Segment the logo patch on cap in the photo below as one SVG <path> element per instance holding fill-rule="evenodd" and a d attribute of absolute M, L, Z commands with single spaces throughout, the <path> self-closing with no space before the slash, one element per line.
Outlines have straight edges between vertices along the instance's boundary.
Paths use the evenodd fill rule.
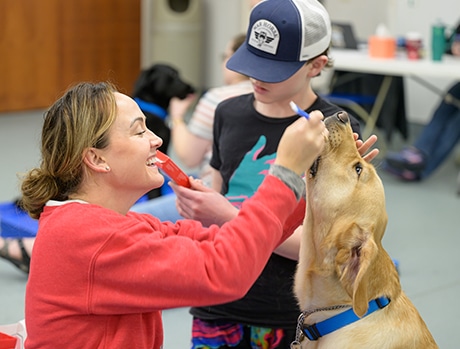
<path fill-rule="evenodd" d="M 276 55 L 279 43 L 280 36 L 278 30 L 274 24 L 269 21 L 265 20 L 257 20 L 252 27 L 248 43 L 250 45 L 257 49 L 271 54 Z"/>

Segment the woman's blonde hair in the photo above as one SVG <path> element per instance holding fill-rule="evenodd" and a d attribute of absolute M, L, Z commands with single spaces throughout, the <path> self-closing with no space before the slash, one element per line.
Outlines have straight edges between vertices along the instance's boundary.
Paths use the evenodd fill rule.
<path fill-rule="evenodd" d="M 82 180 L 83 172 L 83 154 L 85 149 L 92 147 L 101 149 L 108 146 L 108 131 L 116 117 L 115 86 L 109 83 L 102 82 L 100 83 L 80 83 L 71 88 L 45 112 L 41 138 L 41 160 L 40 167 L 32 169 L 24 176 L 21 187 L 22 193 L 22 207 L 34 218 L 39 218 L 44 206 L 48 200 L 67 200 L 69 195 L 77 191 Z"/>

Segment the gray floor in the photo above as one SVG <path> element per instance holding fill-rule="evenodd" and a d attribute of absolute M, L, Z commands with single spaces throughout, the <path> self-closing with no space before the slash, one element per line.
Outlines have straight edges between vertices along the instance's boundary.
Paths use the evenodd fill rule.
<path fill-rule="evenodd" d="M 442 349 L 458 349 L 460 341 L 460 332 L 457 327 L 460 323 L 457 317 L 460 312 L 460 303 L 457 298 L 460 293 L 460 254 L 458 250 L 460 245 L 460 198 L 456 194 L 456 182 L 459 169 L 455 163 L 455 153 L 434 176 L 422 183 L 402 183 L 384 173 L 380 173 L 385 186 L 389 222 L 384 240 L 384 246 L 393 258 L 399 260 L 402 286 L 418 309 Z M 27 281 L 26 276 L 9 264 L 0 262 L 0 324 L 11 323 L 23 318 L 24 307 L 23 303 L 25 286 Z M 165 339 L 165 349 L 189 348 L 190 318 L 186 308 L 164 311 Z M 397 139 L 392 142 L 391 148 L 398 148 L 403 141 Z"/>

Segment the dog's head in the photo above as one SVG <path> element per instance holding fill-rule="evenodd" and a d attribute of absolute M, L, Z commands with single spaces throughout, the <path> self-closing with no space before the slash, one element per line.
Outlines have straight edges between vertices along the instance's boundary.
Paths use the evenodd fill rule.
<path fill-rule="evenodd" d="M 135 83 L 132 97 L 137 97 L 148 102 L 154 103 L 167 110 L 171 98 L 176 97 L 183 99 L 189 94 L 193 93 L 195 90 L 192 85 L 182 80 L 177 70 L 171 66 L 164 64 L 153 64 L 149 69 L 142 70 Z"/>
<path fill-rule="evenodd" d="M 341 286 L 352 299 L 355 313 L 359 316 L 364 315 L 367 310 L 369 298 L 374 296 L 379 286 L 374 284 L 373 272 L 382 273 L 374 263 L 383 250 L 381 243 L 387 222 L 387 218 L 383 185 L 373 165 L 365 161 L 358 152 L 347 113 L 341 112 L 324 119 L 329 135 L 324 149 L 315 163 L 307 174 L 307 217 L 305 223 L 310 234 L 313 234 L 317 258 L 322 260 L 322 270 L 328 270 L 328 274 L 336 276 Z"/>

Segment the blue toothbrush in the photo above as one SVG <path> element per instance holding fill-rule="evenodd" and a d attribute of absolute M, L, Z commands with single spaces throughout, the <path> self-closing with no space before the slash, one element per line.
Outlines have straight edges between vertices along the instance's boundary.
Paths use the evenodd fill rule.
<path fill-rule="evenodd" d="M 290 106 L 294 112 L 301 116 L 305 117 L 308 120 L 310 117 L 310 115 L 306 112 L 300 108 L 292 101 L 290 102 Z"/>

